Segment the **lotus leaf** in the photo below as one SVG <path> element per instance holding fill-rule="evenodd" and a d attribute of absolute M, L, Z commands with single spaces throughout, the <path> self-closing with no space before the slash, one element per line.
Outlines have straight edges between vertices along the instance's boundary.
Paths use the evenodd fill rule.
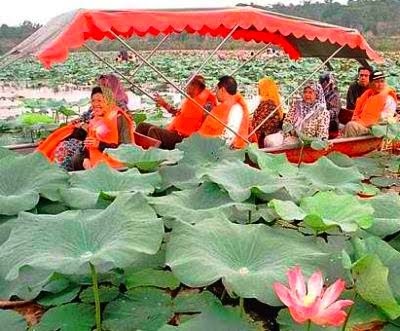
<path fill-rule="evenodd" d="M 23 316 L 14 311 L 10 310 L 0 310 L 0 322 L 1 328 L 4 330 L 17 331 L 25 331 L 27 328 L 27 324 Z"/>
<path fill-rule="evenodd" d="M 52 308 L 45 313 L 41 319 L 40 323 L 32 328 L 32 331 L 52 331 L 56 330 L 63 331 L 90 331 L 95 324 L 94 309 L 93 305 L 73 303 L 71 304 L 63 305 L 58 307 Z"/>
<path fill-rule="evenodd" d="M 77 297 L 80 291 L 80 286 L 73 285 L 57 293 L 47 293 L 41 297 L 38 301 L 38 303 L 44 306 L 58 306 L 70 302 Z"/>
<path fill-rule="evenodd" d="M 371 184 L 381 188 L 384 187 L 388 187 L 395 186 L 400 187 L 400 178 L 386 176 L 384 177 L 374 177 L 370 179 Z"/>
<path fill-rule="evenodd" d="M 135 167 L 140 170 L 148 172 L 155 171 L 162 164 L 171 164 L 175 163 L 181 159 L 183 153 L 178 150 L 169 151 L 156 148 L 151 148 L 147 150 L 143 150 L 142 148 L 132 145 L 126 145 L 122 144 L 116 149 L 106 149 L 105 152 L 116 158 L 128 167 L 131 168 Z"/>
<path fill-rule="evenodd" d="M 218 214 L 225 215 L 230 219 L 240 221 L 240 214 L 236 212 L 238 208 L 242 211 L 256 211 L 255 205 L 247 203 L 238 203 L 232 200 L 226 192 L 217 185 L 213 183 L 206 182 L 196 189 L 175 192 L 163 197 L 149 198 L 149 202 L 155 209 L 158 214 L 164 217 L 179 219 L 189 223 L 196 223 L 208 218 L 212 218 Z M 245 221 L 248 219 L 248 215 L 246 215 Z"/>
<path fill-rule="evenodd" d="M 398 304 L 393 296 L 388 280 L 389 271 L 376 255 L 368 255 L 357 261 L 353 269 L 353 275 L 355 279 L 356 292 L 366 301 L 379 307 L 392 319 L 397 319 L 400 315 L 400 305 Z"/>
<path fill-rule="evenodd" d="M 7 157 L 15 157 L 19 155 L 18 153 L 17 155 L 17 153 L 6 148 L 0 147 L 0 159 Z"/>
<path fill-rule="evenodd" d="M 311 220 L 314 222 L 318 221 L 326 227 L 337 226 L 346 232 L 353 232 L 360 228 L 366 229 L 372 226 L 374 209 L 367 204 L 361 204 L 355 196 L 349 195 L 338 195 L 332 192 L 320 192 L 315 195 L 316 196 L 303 198 L 299 206 L 307 215 L 304 220 L 307 225 Z"/>
<path fill-rule="evenodd" d="M 202 331 L 207 330 L 230 331 L 259 331 L 263 330 L 262 326 L 251 322 L 249 318 L 245 318 L 241 317 L 237 309 L 229 307 L 224 307 L 217 305 L 213 305 L 204 312 L 188 321 L 183 323 L 177 327 L 167 325 L 158 330 L 161 331 Z"/>
<path fill-rule="evenodd" d="M 328 256 L 323 247 L 296 232 L 289 230 L 276 229 L 260 224 L 241 225 L 232 223 L 226 219 L 210 219 L 194 225 L 180 222 L 174 226 L 171 237 L 167 245 L 166 263 L 181 282 L 192 287 L 207 286 L 222 278 L 223 283 L 229 292 L 245 298 L 256 298 L 261 301 L 273 305 L 279 305 L 279 301 L 275 296 L 272 289 L 273 282 L 284 280 L 287 269 L 300 264 L 307 274 L 319 266 L 326 260 Z"/>
<path fill-rule="evenodd" d="M 68 176 L 56 166 L 50 165 L 46 159 L 38 153 L 34 153 L 23 157 L 11 158 L 6 158 L 0 159 L 0 171 L 1 175 L 0 190 L 0 214 L 5 215 L 15 215 L 19 212 L 29 210 L 34 208 L 38 202 L 41 194 L 51 200 L 58 200 L 57 188 L 66 187 Z"/>
<path fill-rule="evenodd" d="M 303 164 L 300 169 L 301 173 L 308 178 L 319 191 L 335 190 L 341 193 L 345 192 L 348 193 L 353 193 L 358 191 L 361 185 L 361 181 L 364 177 L 357 169 L 356 167 L 341 167 L 337 165 L 327 157 L 321 157 L 319 160 L 311 164 Z"/>
<path fill-rule="evenodd" d="M 143 269 L 138 271 L 126 274 L 125 279 L 125 285 L 127 289 L 136 288 L 134 287 L 152 286 L 162 288 L 168 288 L 172 290 L 176 289 L 180 284 L 180 283 L 172 273 L 168 271 L 149 269 Z"/>
<path fill-rule="evenodd" d="M 157 330 L 169 321 L 177 312 L 194 313 L 203 312 L 209 305 L 214 304 L 219 301 L 214 296 L 207 292 L 199 294 L 195 294 L 190 297 L 186 296 L 183 299 L 180 294 L 174 299 L 167 293 L 159 289 L 146 288 L 139 288 L 128 291 L 125 296 L 107 305 L 104 314 L 104 326 L 112 331 L 129 330 Z M 185 302 L 190 302 L 190 305 L 182 307 Z"/>
<path fill-rule="evenodd" d="M 374 208 L 374 213 L 373 215 L 375 220 L 371 228 L 370 227 L 367 231 L 375 235 L 380 237 L 384 237 L 395 233 L 400 231 L 400 199 L 399 195 L 395 194 L 382 194 L 372 198 L 368 199 L 363 203 L 370 205 Z"/>
<path fill-rule="evenodd" d="M 111 301 L 112 301 L 118 297 L 120 293 L 118 288 L 114 286 L 108 286 L 102 285 L 104 286 L 99 286 L 99 298 L 101 303 L 107 303 Z M 94 303 L 93 287 L 89 287 L 81 292 L 80 297 L 79 295 L 80 300 L 84 303 Z"/>
<path fill-rule="evenodd" d="M 71 188 L 60 191 L 63 200 L 71 207 L 78 209 L 84 209 L 95 208 L 99 199 L 101 192 L 109 197 L 115 197 L 120 194 L 130 192 L 140 192 L 144 194 L 149 194 L 154 192 L 155 188 L 160 185 L 161 179 L 157 173 L 146 174 L 142 174 L 136 169 L 131 169 L 125 172 L 120 172 L 109 167 L 105 164 L 101 164 L 95 168 L 85 171 L 73 173 L 70 179 Z"/>
<path fill-rule="evenodd" d="M 156 216 L 153 210 L 146 202 L 145 198 L 140 194 L 126 194 L 118 196 L 106 210 L 68 211 L 58 215 L 36 215 L 28 213 L 21 213 L 18 221 L 24 224 L 12 230 L 10 237 L 2 246 L 0 254 L 0 273 L 10 280 L 15 279 L 18 275 L 20 268 L 27 265 L 37 268 L 42 268 L 66 274 L 87 274 L 89 270 L 89 263 L 93 264 L 99 272 L 105 272 L 116 267 L 127 267 L 145 254 L 155 254 L 159 249 L 164 231 L 162 222 Z"/>
<path fill-rule="evenodd" d="M 290 201 L 273 200 L 269 202 L 268 206 L 274 209 L 277 214 L 284 220 L 288 221 L 295 220 L 303 220 L 306 215 L 304 211 L 291 201 Z"/>

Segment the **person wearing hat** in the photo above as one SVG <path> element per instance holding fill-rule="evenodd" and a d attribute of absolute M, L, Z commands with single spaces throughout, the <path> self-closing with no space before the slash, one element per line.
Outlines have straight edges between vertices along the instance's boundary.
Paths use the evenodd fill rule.
<path fill-rule="evenodd" d="M 344 137 L 351 137 L 365 135 L 369 133 L 369 128 L 374 125 L 386 120 L 396 115 L 397 99 L 395 90 L 387 86 L 384 73 L 380 71 L 375 71 L 372 76 L 371 81 L 370 88 L 363 93 L 357 100 L 353 116 L 351 121 L 347 123 L 344 129 Z"/>
<path fill-rule="evenodd" d="M 210 111 L 214 107 L 216 106 L 217 100 L 215 95 L 207 89 L 204 78 L 200 75 L 197 75 L 192 78 L 186 89 L 186 93 L 197 102 L 194 102 L 188 98 L 183 101 L 179 109 L 176 108 L 167 103 L 163 98 L 158 95 L 156 97 L 157 104 L 165 109 L 173 115 L 173 120 L 165 129 L 148 123 L 140 123 L 135 131 L 142 134 L 161 141 L 160 148 L 167 149 L 174 149 L 176 144 L 180 142 L 185 138 L 190 136 L 199 130 L 206 116 L 205 112 L 199 105 Z"/>

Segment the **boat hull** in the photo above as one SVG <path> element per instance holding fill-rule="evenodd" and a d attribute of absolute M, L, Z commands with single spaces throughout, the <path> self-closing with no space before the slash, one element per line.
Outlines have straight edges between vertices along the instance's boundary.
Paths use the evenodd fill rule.
<path fill-rule="evenodd" d="M 304 163 L 311 163 L 332 152 L 339 152 L 350 157 L 356 157 L 364 155 L 380 148 L 382 142 L 382 138 L 371 136 L 361 136 L 363 137 L 345 138 L 341 138 L 330 140 L 330 144 L 328 148 L 323 150 L 315 150 L 310 147 L 304 147 L 303 150 L 297 145 L 290 145 L 273 148 L 264 148 L 263 151 L 275 154 L 285 153 L 289 161 L 295 163 L 303 162 Z"/>

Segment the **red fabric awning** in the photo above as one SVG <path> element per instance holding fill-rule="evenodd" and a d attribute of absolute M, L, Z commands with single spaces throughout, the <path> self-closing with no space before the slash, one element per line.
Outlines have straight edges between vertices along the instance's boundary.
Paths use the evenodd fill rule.
<path fill-rule="evenodd" d="M 356 30 L 304 19 L 291 17 L 248 6 L 223 9 L 193 9 L 171 10 L 127 10 L 115 11 L 93 10 L 79 10 L 75 12 L 62 15 L 50 22 L 48 27 L 44 26 L 33 35 L 33 41 L 39 40 L 36 47 L 32 47 L 32 41 L 26 40 L 20 45 L 13 49 L 10 53 L 27 52 L 36 55 L 45 66 L 49 67 L 56 63 L 65 61 L 70 51 L 79 48 L 88 41 L 93 40 L 99 41 L 105 38 L 115 39 L 110 30 L 121 36 L 127 38 L 139 36 L 179 33 L 184 31 L 205 36 L 225 37 L 234 27 L 238 27 L 232 36 L 233 39 L 269 43 L 279 46 L 293 59 L 309 56 L 327 58 L 338 48 L 345 46 L 336 56 L 359 59 L 368 59 L 379 62 L 383 59 L 368 44 L 361 34 Z M 47 39 L 48 30 L 52 31 Z"/>

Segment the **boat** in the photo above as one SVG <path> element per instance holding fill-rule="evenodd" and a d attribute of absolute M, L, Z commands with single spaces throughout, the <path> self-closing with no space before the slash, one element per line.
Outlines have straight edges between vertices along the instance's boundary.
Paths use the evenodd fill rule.
<path fill-rule="evenodd" d="M 329 65 L 329 60 L 333 58 L 353 58 L 363 65 L 368 65 L 368 61 L 383 62 L 382 57 L 370 47 L 358 30 L 272 12 L 256 5 L 240 5 L 231 8 L 155 10 L 88 10 L 80 9 L 57 16 L 5 55 L 0 63 L 0 68 L 11 64 L 21 58 L 35 56 L 47 69 L 57 63 L 62 63 L 68 58 L 70 51 L 84 47 L 123 78 L 133 87 L 151 98 L 150 94 L 144 91 L 129 78 L 123 75 L 86 44 L 90 41 L 100 41 L 104 39 L 118 40 L 141 61 L 155 71 L 164 80 L 184 96 L 190 98 L 181 88 L 172 82 L 146 59 L 129 46 L 125 40 L 132 37 L 138 37 L 164 35 L 164 40 L 151 52 L 151 56 L 169 34 L 184 32 L 204 36 L 223 37 L 222 41 L 201 66 L 195 74 L 200 73 L 203 66 L 229 38 L 266 44 L 263 49 L 270 45 L 279 46 L 293 61 L 303 57 L 318 57 L 323 61 L 313 74 L 325 65 Z M 332 151 L 337 151 L 350 156 L 360 156 L 380 147 L 382 139 L 370 136 L 351 138 L 339 138 L 331 140 L 327 150 L 317 151 L 308 147 L 302 148 L 296 145 L 283 146 L 278 148 L 267 148 L 261 149 L 268 153 L 285 153 L 291 162 L 312 162 Z M 158 147 L 160 142 L 136 134 L 136 143 L 144 148 Z M 23 153 L 34 149 L 36 145 L 7 146 L 11 149 Z M 251 58 L 260 54 L 261 50 Z"/>
<path fill-rule="evenodd" d="M 321 157 L 333 152 L 339 152 L 350 157 L 357 157 L 362 156 L 380 148 L 382 144 L 382 138 L 371 136 L 359 136 L 361 137 L 345 138 L 338 138 L 330 140 L 327 149 L 317 150 L 307 146 L 303 148 L 297 144 L 285 145 L 279 147 L 265 148 L 261 149 L 263 152 L 276 154 L 285 153 L 288 160 L 293 163 L 313 163 Z"/>

